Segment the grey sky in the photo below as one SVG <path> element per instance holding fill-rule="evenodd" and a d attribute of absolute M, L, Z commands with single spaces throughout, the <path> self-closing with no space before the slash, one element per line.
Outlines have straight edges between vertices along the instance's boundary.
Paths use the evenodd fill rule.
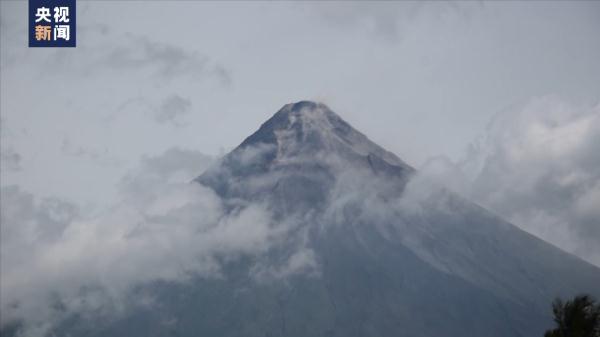
<path fill-rule="evenodd" d="M 232 149 L 286 103 L 309 99 L 322 101 L 368 137 L 423 172 L 528 231 L 600 267 L 600 2 L 328 2 L 78 1 L 77 47 L 60 49 L 27 48 L 27 1 L 0 1 L 0 180 L 2 228 L 2 309 L 12 308 L 3 320 L 26 317 L 40 335 L 57 319 L 44 296 L 50 292 L 64 297 L 73 313 L 97 300 L 78 301 L 78 287 L 98 281 L 114 296 L 133 284 L 156 279 L 179 279 L 188 269 L 215 274 L 215 256 L 226 253 L 256 252 L 278 241 L 293 224 L 283 224 L 283 232 L 270 230 L 271 215 L 258 204 L 232 216 L 223 216 L 224 203 L 211 190 L 188 183 L 220 155 Z M 277 270 L 264 270 L 264 275 L 284 275 L 313 266 L 312 253 L 300 244 L 296 253 Z"/>
<path fill-rule="evenodd" d="M 39 197 L 55 197 L 85 205 L 108 205 L 115 201 L 119 180 L 137 164 L 142 156 L 157 156 L 172 148 L 198 151 L 213 156 L 236 146 L 285 103 L 307 99 L 323 101 L 359 130 L 415 167 L 421 167 L 430 157 L 441 156 L 458 163 L 465 158 L 468 147 L 483 136 L 493 116 L 547 95 L 588 108 L 598 105 L 600 95 L 600 2 L 431 2 L 427 3 L 391 2 L 244 2 L 78 1 L 78 46 L 73 49 L 31 49 L 27 47 L 26 1 L 1 1 L 0 30 L 2 186 L 15 185 Z M 592 168 L 591 179 L 596 179 L 599 168 Z"/>

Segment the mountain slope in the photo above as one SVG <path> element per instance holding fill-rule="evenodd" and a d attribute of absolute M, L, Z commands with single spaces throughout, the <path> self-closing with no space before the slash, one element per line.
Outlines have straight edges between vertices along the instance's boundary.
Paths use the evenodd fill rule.
<path fill-rule="evenodd" d="M 535 336 L 551 325 L 549 305 L 554 297 L 584 292 L 600 295 L 600 269 L 524 232 L 482 208 L 420 177 L 415 170 L 393 154 L 376 145 L 321 103 L 300 102 L 285 106 L 240 145 L 195 181 L 211 188 L 225 200 L 231 200 L 231 211 L 236 212 L 240 204 L 261 203 L 272 212 L 275 226 L 281 226 L 287 235 L 262 254 L 222 260 L 222 277 L 209 279 L 200 277 L 184 284 L 161 282 L 139 288 L 140 295 L 152 293 L 158 305 L 129 312 L 126 316 L 101 325 L 102 329 L 91 329 L 87 320 L 76 318 L 55 330 L 59 335 L 100 336 L 483 336 Z"/>

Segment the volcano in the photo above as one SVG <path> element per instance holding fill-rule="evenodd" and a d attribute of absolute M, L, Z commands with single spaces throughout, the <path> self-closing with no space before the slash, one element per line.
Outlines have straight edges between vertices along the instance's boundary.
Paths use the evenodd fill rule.
<path fill-rule="evenodd" d="M 541 336 L 552 324 L 550 304 L 555 297 L 587 293 L 600 296 L 600 269 L 525 232 L 482 207 L 419 175 L 416 170 L 392 153 L 375 144 L 323 104 L 305 101 L 286 105 L 232 151 L 192 182 L 211 188 L 223 199 L 230 202 L 232 212 L 245 203 L 261 203 L 273 214 L 274 226 L 286 226 L 284 238 L 260 254 L 222 260 L 222 277 L 207 279 L 200 277 L 184 284 L 163 282 L 149 286 L 143 291 L 152 292 L 160 305 L 131 313 L 96 330 L 79 323 L 64 324 L 57 332 L 81 336 L 285 336 L 396 337 Z"/>

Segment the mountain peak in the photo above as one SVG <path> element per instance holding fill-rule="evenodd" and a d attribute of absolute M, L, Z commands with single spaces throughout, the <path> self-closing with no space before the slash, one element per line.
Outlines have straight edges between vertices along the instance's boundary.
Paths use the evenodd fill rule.
<path fill-rule="evenodd" d="M 285 157 L 297 157 L 303 155 L 313 155 L 317 153 L 333 153 L 347 157 L 351 156 L 370 157 L 375 156 L 392 165 L 412 169 L 399 158 L 368 139 L 365 135 L 358 131 L 323 103 L 310 101 L 298 101 L 300 102 L 286 104 L 260 127 L 256 132 L 244 140 L 236 150 L 241 150 L 251 146 L 272 145 L 277 148 L 277 156 L 281 159 Z"/>
<path fill-rule="evenodd" d="M 282 208 L 287 209 L 305 210 L 315 208 L 315 202 L 319 200 L 325 202 L 330 189 L 335 181 L 335 176 L 349 172 L 362 171 L 368 175 L 394 177 L 401 185 L 405 183 L 415 170 L 392 153 L 380 147 L 354 128 L 324 104 L 310 101 L 287 104 L 260 126 L 258 130 L 248 137 L 236 148 L 224 157 L 213 167 L 195 180 L 211 187 L 221 196 L 240 198 L 251 197 L 257 199 L 261 195 L 274 199 L 273 204 L 297 200 Z M 238 185 L 232 185 L 230 181 L 238 181 Z"/>
<path fill-rule="evenodd" d="M 309 122 L 322 124 L 322 126 L 329 124 L 334 120 L 341 120 L 341 118 L 336 114 L 326 105 L 320 102 L 308 101 L 298 101 L 300 102 L 286 104 L 277 112 L 276 116 L 281 115 L 278 117 L 286 117 L 294 122 L 302 121 L 303 122 Z"/>
<path fill-rule="evenodd" d="M 321 112 L 325 109 L 330 110 L 326 105 L 320 102 L 317 102 L 306 100 L 300 101 L 293 103 L 286 104 L 281 110 L 286 110 L 290 112 L 298 113 L 307 112 L 311 112 L 315 111 L 317 112 Z"/>
<path fill-rule="evenodd" d="M 339 117 L 325 105 L 321 103 L 309 101 L 298 101 L 300 102 L 286 104 L 260 127 L 259 130 L 246 139 L 239 147 L 245 147 L 249 145 L 256 145 L 256 143 L 276 143 L 278 139 L 276 133 L 285 130 L 293 131 L 300 136 L 311 129 L 315 130 L 317 126 L 321 133 L 327 133 L 333 130 L 331 120 L 343 121 Z"/>

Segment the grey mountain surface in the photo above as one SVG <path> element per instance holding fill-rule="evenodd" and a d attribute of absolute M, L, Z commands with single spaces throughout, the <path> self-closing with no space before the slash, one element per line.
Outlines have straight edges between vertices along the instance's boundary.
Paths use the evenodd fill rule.
<path fill-rule="evenodd" d="M 262 253 L 220 258 L 221 276 L 216 278 L 195 277 L 189 282 L 154 282 L 135 289 L 131 295 L 141 297 L 151 294 L 156 304 L 131 310 L 119 318 L 73 316 L 51 331 L 60 336 L 414 336 L 539 336 L 552 325 L 550 303 L 557 296 L 570 296 L 580 293 L 600 294 L 600 269 L 525 232 L 472 202 L 420 176 L 416 170 L 357 131 L 323 104 L 304 101 L 285 106 L 236 148 L 193 182 L 209 187 L 228 203 L 231 213 L 253 203 L 264 205 L 273 215 L 273 227 L 281 226 L 286 235 Z"/>

